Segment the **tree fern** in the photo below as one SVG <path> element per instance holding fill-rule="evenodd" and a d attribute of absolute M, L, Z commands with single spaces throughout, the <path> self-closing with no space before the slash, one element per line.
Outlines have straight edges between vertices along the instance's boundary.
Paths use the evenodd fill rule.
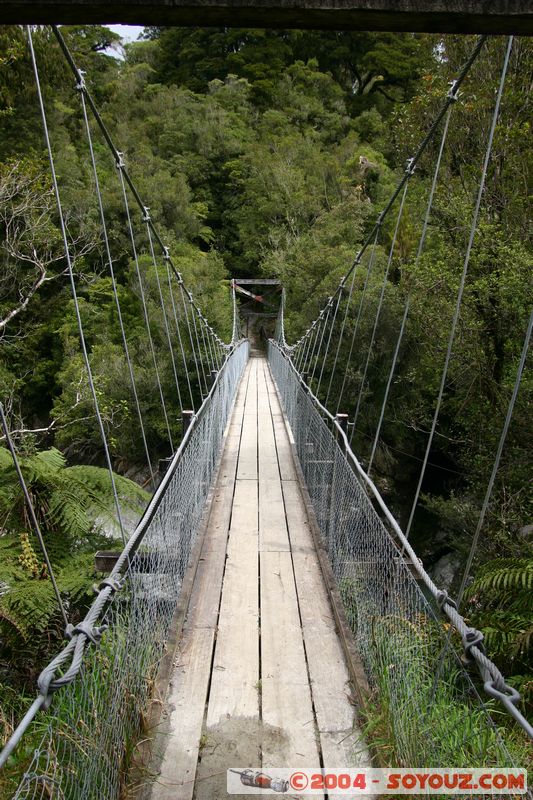
<path fill-rule="evenodd" d="M 67 467 L 65 458 L 56 448 L 20 457 L 20 464 L 35 510 L 60 591 L 72 621 L 79 617 L 91 599 L 94 576 L 94 552 L 99 546 L 115 544 L 107 532 L 106 520 L 115 524 L 114 498 L 111 481 L 107 470 L 92 466 Z M 56 640 L 62 636 L 62 624 L 51 582 L 39 545 L 29 521 L 23 495 L 11 457 L 4 448 L 0 448 L 0 561 L 2 568 L 0 579 L 0 657 L 18 669 L 12 671 L 21 679 L 31 663 L 32 670 L 58 646 Z M 117 475 L 115 481 L 121 504 L 140 513 L 148 498 L 147 494 L 133 482 Z"/>
<path fill-rule="evenodd" d="M 497 593 L 492 597 L 498 602 L 499 593 L 503 590 L 512 592 L 533 589 L 533 558 L 505 558 L 490 561 L 481 567 L 474 583 L 470 588 L 468 593 L 470 597 L 479 591 L 485 593 L 493 590 Z"/>
<path fill-rule="evenodd" d="M 531 702 L 533 678 L 532 662 L 533 648 L 533 557 L 494 559 L 481 566 L 475 579 L 465 594 L 468 605 L 469 621 L 483 632 L 486 648 L 490 656 L 495 659 L 507 676 L 515 677 L 515 682 L 526 701 Z"/>

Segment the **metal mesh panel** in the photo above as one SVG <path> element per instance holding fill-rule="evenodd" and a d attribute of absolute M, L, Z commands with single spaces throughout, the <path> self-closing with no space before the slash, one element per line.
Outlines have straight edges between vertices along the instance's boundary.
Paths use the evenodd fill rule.
<path fill-rule="evenodd" d="M 370 703 L 377 738 L 382 740 L 380 758 L 395 766 L 471 767 L 516 765 L 476 688 L 453 646 L 447 647 L 448 630 L 431 597 L 427 597 L 417 581 L 393 536 L 376 510 L 370 497 L 337 439 L 336 428 L 301 381 L 290 361 L 274 342 L 269 343 L 269 361 L 295 441 L 297 452 L 318 524 L 343 604 L 372 691 Z"/>
<path fill-rule="evenodd" d="M 219 456 L 224 432 L 240 378 L 248 357 L 248 342 L 242 342 L 231 354 L 208 401 L 200 412 L 181 455 L 172 466 L 166 487 L 147 525 L 146 532 L 126 574 L 126 584 L 109 605 L 104 620 L 108 627 L 98 647 L 88 647 L 79 675 L 73 682 L 54 696 L 50 710 L 35 720 L 24 741 L 39 742 L 29 766 L 13 798 L 54 798 L 58 800 L 111 800 L 117 798 L 142 727 L 143 717 L 172 623 L 192 548 L 205 506 Z"/>

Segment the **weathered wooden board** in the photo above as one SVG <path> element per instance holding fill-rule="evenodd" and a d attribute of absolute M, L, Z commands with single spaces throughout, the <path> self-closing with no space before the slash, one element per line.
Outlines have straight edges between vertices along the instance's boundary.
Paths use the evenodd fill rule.
<path fill-rule="evenodd" d="M 206 800 L 225 795 L 225 770 L 230 766 L 280 767 L 285 766 L 357 766 L 371 763 L 357 728 L 348 673 L 323 579 L 292 454 L 290 441 L 271 375 L 263 358 L 251 359 L 241 385 L 226 437 L 225 450 L 180 648 L 169 699 L 168 735 L 159 781 L 152 792 L 152 800 L 193 800 Z"/>
<path fill-rule="evenodd" d="M 300 624 L 298 605 L 290 552 L 260 552 L 261 574 L 261 614 L 262 716 L 265 725 L 280 729 L 278 740 L 266 736 L 263 744 L 263 766 L 319 766 L 319 758 L 315 735 L 315 723 Z"/>
<path fill-rule="evenodd" d="M 184 638 L 178 649 L 175 670 L 167 703 L 170 710 L 168 725 L 170 732 L 166 738 L 164 754 L 159 775 L 152 791 L 152 800 L 192 800 L 194 789 L 194 785 L 206 698 L 211 668 L 211 662 L 215 633 L 214 628 L 198 628 Z"/>
<path fill-rule="evenodd" d="M 237 479 L 246 479 L 257 480 L 257 364 L 257 360 L 255 359 L 250 362 L 250 372 L 245 402 L 243 423 L 237 475 Z"/>

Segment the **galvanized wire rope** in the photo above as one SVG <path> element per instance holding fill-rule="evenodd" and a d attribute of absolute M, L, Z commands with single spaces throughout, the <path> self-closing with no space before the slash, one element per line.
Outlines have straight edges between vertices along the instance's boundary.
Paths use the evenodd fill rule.
<path fill-rule="evenodd" d="M 111 151 L 116 163 L 121 163 L 122 174 L 142 214 L 146 206 L 125 164 L 121 153 L 116 147 L 91 94 L 86 84 L 84 90 L 86 101 L 102 134 L 107 145 Z M 163 255 L 167 256 L 169 266 L 179 285 L 183 285 L 183 280 L 173 261 L 154 221 L 150 219 L 149 224 L 152 235 L 157 242 Z M 78 83 L 80 79 L 80 71 L 57 25 L 52 25 L 51 29 Z M 192 302 L 199 314 L 200 309 Z"/>
<path fill-rule="evenodd" d="M 504 447 L 507 437 L 520 387 L 527 358 L 533 330 L 533 308 L 529 320 L 516 373 L 512 392 L 508 404 L 505 418 L 494 459 L 493 465 L 485 493 L 482 505 L 463 571 L 460 587 L 457 593 L 455 603 L 458 611 L 461 605 L 476 553 L 480 535 L 484 525 L 497 474 L 499 470 Z M 448 632 L 436 672 L 435 682 L 439 679 L 446 655 L 451 643 L 451 632 Z"/>
<path fill-rule="evenodd" d="M 478 220 L 492 148 L 508 65 L 514 37 L 510 36 L 508 40 L 495 104 L 483 163 L 480 182 L 470 228 L 469 237 L 450 330 L 439 390 L 423 462 L 418 481 L 405 534 L 408 538 L 416 510 L 428 460 L 440 412 L 457 327 L 471 254 L 477 229 Z"/>
<path fill-rule="evenodd" d="M 331 305 L 328 303 L 321 328 L 321 332 L 318 346 L 316 354 L 316 358 L 314 358 L 312 373 L 309 382 L 311 384 L 315 377 L 315 374 L 320 356 L 324 339 L 325 331 L 326 331 L 331 311 Z"/>
<path fill-rule="evenodd" d="M 499 470 L 502 454 L 507 437 L 520 387 L 531 341 L 533 329 L 533 311 L 532 309 L 529 319 L 514 383 L 497 449 L 495 456 L 491 473 L 487 486 L 482 506 L 465 566 L 456 601 L 458 609 L 460 607 L 477 548 L 480 535 L 484 525 L 497 474 Z"/>
<path fill-rule="evenodd" d="M 306 366 L 306 371 L 311 371 L 315 363 L 315 358 L 317 346 L 320 340 L 322 331 L 322 327 L 324 323 L 325 316 L 327 312 L 325 306 L 320 313 L 317 321 L 314 340 L 313 341 L 313 346 L 309 353 L 309 361 Z M 308 384 L 311 376 L 308 377 Z"/>
<path fill-rule="evenodd" d="M 196 351 L 196 347 L 193 339 L 192 328 L 190 322 L 188 309 L 190 305 L 188 294 L 186 300 L 186 290 L 184 284 L 181 282 L 179 287 L 184 316 L 186 321 L 188 334 L 196 372 L 198 385 L 202 402 L 205 396 L 202 384 L 200 368 L 198 364 L 198 359 Z"/>
<path fill-rule="evenodd" d="M 373 246 L 370 255 L 368 262 L 367 269 L 359 301 L 358 309 L 354 327 L 352 333 L 349 351 L 345 365 L 344 374 L 340 391 L 337 400 L 336 413 L 339 413 L 348 376 L 354 347 L 356 339 L 369 281 L 371 276 L 377 249 L 377 244 L 381 228 L 381 223 L 376 226 Z"/>
<path fill-rule="evenodd" d="M 69 624 L 67 614 L 60 593 L 53 568 L 37 517 L 32 499 L 22 472 L 17 454 L 14 446 L 2 403 L 0 401 L 0 417 L 5 436 L 6 442 L 11 455 L 18 480 L 22 490 L 29 517 L 35 534 L 38 540 L 46 565 L 58 606 L 66 628 Z"/>
<path fill-rule="evenodd" d="M 517 706 L 521 696 L 516 690 L 507 684 L 501 672 L 483 651 L 481 633 L 468 625 L 445 590 L 439 589 L 427 572 L 398 523 L 386 504 L 376 486 L 351 449 L 347 435 L 336 418 L 311 391 L 297 371 L 289 356 L 272 339 L 269 343 L 269 359 L 290 425 L 296 438 L 300 435 L 302 439 L 297 441 L 298 454 L 307 480 L 306 467 L 314 457 L 309 438 L 313 428 L 324 432 L 326 423 L 329 431 L 327 450 L 324 444 L 319 452 L 322 457 L 319 463 L 322 467 L 324 455 L 350 465 L 350 470 L 343 472 L 343 481 L 351 481 L 351 476 L 354 472 L 355 488 L 359 485 L 366 487 L 362 497 L 368 501 L 368 508 L 357 519 L 373 518 L 378 508 L 387 527 L 394 538 L 389 542 L 397 557 L 397 563 L 405 568 L 405 558 L 409 558 L 413 569 L 441 611 L 450 621 L 461 637 L 466 656 L 476 664 L 483 679 L 485 691 L 491 696 L 499 700 L 532 740 L 533 728 Z M 323 506 L 323 488 L 326 481 L 323 471 L 319 471 L 317 481 L 318 500 Z M 303 404 L 310 404 L 317 419 L 303 418 Z M 329 500 L 324 507 L 329 510 L 336 508 L 328 491 Z M 320 524 L 323 508 L 317 508 L 317 514 Z M 314 487 L 308 485 L 310 492 L 314 492 Z"/>
<path fill-rule="evenodd" d="M 40 709 L 49 707 L 56 692 L 69 686 L 80 674 L 91 643 L 97 646 L 109 626 L 106 615 L 110 609 L 116 609 L 115 596 L 129 587 L 135 607 L 130 613 L 134 631 L 142 618 L 153 637 L 153 621 L 148 608 L 150 597 L 136 597 L 134 581 L 139 569 L 137 560 L 140 547 L 148 542 L 156 556 L 154 568 L 164 574 L 169 565 L 163 560 L 175 558 L 175 550 L 180 555 L 179 570 L 169 586 L 176 598 L 166 609 L 169 625 L 173 616 L 182 578 L 188 563 L 192 544 L 190 533 L 174 512 L 168 520 L 170 496 L 188 506 L 196 531 L 209 490 L 223 435 L 238 383 L 248 356 L 248 342 L 242 341 L 229 347 L 224 364 L 207 396 L 186 431 L 169 467 L 130 539 L 126 543 L 111 572 L 98 586 L 97 595 L 82 621 L 75 626 L 68 626 L 70 639 L 61 652 L 43 669 L 38 679 L 39 694 L 0 753 L 0 767 L 4 766 Z M 89 713 L 87 724 L 97 724 L 101 735 L 102 720 Z M 173 547 L 160 529 L 168 525 Z M 112 762 L 118 776 L 120 764 L 112 752 Z M 55 714 L 51 721 L 50 736 L 60 717 Z M 83 746 L 74 747 L 77 757 L 84 757 Z M 70 764 L 65 764 L 66 780 L 70 780 Z M 69 730 L 69 738 L 75 739 L 79 731 Z M 23 778 L 31 783 L 33 779 L 31 771 Z M 135 657 L 135 652 L 128 652 L 123 657 Z M 119 622 L 121 612 L 114 610 Z M 91 706 L 97 698 L 90 696 Z M 59 731 L 60 741 L 64 732 Z M 158 643 L 152 642 L 151 649 Z"/>
<path fill-rule="evenodd" d="M 203 380 L 203 386 L 205 391 L 205 395 L 207 395 L 209 390 L 208 384 L 204 367 L 204 361 L 202 357 L 202 353 L 199 334 L 198 333 L 198 327 L 196 323 L 196 311 L 192 295 L 190 291 L 186 290 L 187 295 L 191 311 L 191 316 L 195 335 L 198 359 Z"/>
<path fill-rule="evenodd" d="M 86 345 L 77 292 L 72 260 L 55 167 L 55 163 L 49 133 L 47 117 L 40 82 L 39 71 L 34 49 L 31 26 L 26 26 L 26 30 L 29 44 L 32 63 L 47 152 L 50 166 L 52 180 L 63 244 L 70 282 L 81 346 L 82 354 L 87 374 L 88 381 L 93 401 L 106 462 L 110 478 L 116 513 L 122 540 L 126 541 L 121 509 L 106 434 Z"/>
<path fill-rule="evenodd" d="M 79 88 L 85 128 L 92 167 L 101 225 L 107 259 L 111 280 L 113 293 L 121 335 L 128 370 L 143 443 L 144 450 L 153 486 L 155 489 L 155 481 L 140 404 L 133 367 L 131 360 L 127 338 L 124 326 L 120 302 L 118 294 L 109 240 L 107 224 L 104 209 L 92 138 L 86 106 L 84 93 L 82 89 L 84 84 L 80 84 Z"/>
<path fill-rule="evenodd" d="M 145 206 L 143 220 L 146 224 L 146 228 L 150 253 L 155 274 L 158 293 L 162 314 L 164 327 L 166 335 L 178 399 L 181 415 L 183 415 L 183 406 L 178 375 L 168 320 L 167 313 L 159 276 L 159 269 L 155 253 L 151 231 L 149 223 L 150 219 L 149 209 Z"/>
<path fill-rule="evenodd" d="M 191 409 L 194 410 L 195 405 L 186 356 L 180 328 L 179 319 L 173 289 L 172 280 L 167 258 L 165 258 L 167 280 L 173 313 L 174 320 L 181 356 L 191 404 Z"/>
<path fill-rule="evenodd" d="M 367 470 L 368 474 L 370 474 L 379 440 L 384 416 L 397 363 L 410 308 L 410 295 L 408 294 L 391 364 L 384 394 L 382 401 L 378 423 L 375 434 Z M 419 240 L 415 262 L 415 267 L 417 266 L 421 257 L 425 244 L 429 221 L 432 209 L 443 154 L 447 138 L 453 104 L 448 109 L 446 116 L 434 170 L 432 182 L 427 202 L 421 234 Z"/>
<path fill-rule="evenodd" d="M 124 176 L 125 164 L 121 153 L 119 157 L 117 164 L 117 168 L 122 192 L 122 196 L 126 215 L 127 224 L 134 262 L 143 313 L 144 322 L 146 330 L 160 400 L 168 438 L 171 452 L 173 452 L 174 448 L 167 409 L 166 403 L 162 387 L 159 369 L 152 335 L 148 310 L 139 261 L 138 253 L 132 219 Z"/>
<path fill-rule="evenodd" d="M 352 439 L 356 429 L 357 421 L 369 364 L 380 318 L 389 274 L 400 224 L 403 215 L 403 211 L 409 184 L 410 183 L 406 182 L 403 191 L 397 215 L 396 222 L 384 274 L 383 280 L 375 316 L 374 323 L 368 348 L 355 411 L 354 413 Z"/>
<path fill-rule="evenodd" d="M 352 272 L 352 276 L 348 296 L 346 303 L 334 359 L 325 400 L 325 404 L 328 408 L 329 399 L 332 386 L 336 371 L 339 355 L 344 337 L 344 333 L 347 320 L 351 303 L 357 270 L 355 268 Z M 344 278 L 340 281 L 343 289 L 345 287 Z M 342 288 L 338 296 L 342 297 Z M 359 254 L 357 258 L 358 259 L 357 263 L 360 264 Z"/>
<path fill-rule="evenodd" d="M 340 302 L 342 298 L 342 293 L 338 292 L 337 301 L 335 305 L 335 309 L 332 321 L 330 325 L 329 335 L 328 338 L 323 358 L 319 377 L 316 390 L 316 394 L 319 395 L 321 383 L 325 366 L 329 352 L 332 337 L 335 326 L 336 321 Z"/>
<path fill-rule="evenodd" d="M 311 335 L 307 336 L 302 348 L 302 363 L 299 371 L 302 375 L 306 373 L 308 369 L 308 359 L 310 354 L 311 348 L 311 344 L 314 340 L 314 336 L 316 339 L 317 331 L 318 319 L 314 320 L 310 328 L 310 334 Z"/>
<path fill-rule="evenodd" d="M 298 371 L 303 375 L 307 372 L 307 366 L 311 345 L 313 339 L 316 335 L 317 319 L 315 319 L 310 327 L 310 334 L 311 335 L 307 336 L 302 348 L 302 363 Z"/>
<path fill-rule="evenodd" d="M 360 263 L 362 256 L 374 239 L 377 232 L 393 206 L 402 189 L 413 173 L 417 165 L 433 138 L 449 108 L 457 99 L 459 90 L 489 37 L 486 35 L 479 37 L 469 57 L 459 72 L 444 100 L 443 104 L 435 116 L 426 134 L 412 157 L 408 159 L 406 170 L 386 204 L 376 219 L 376 221 L 364 240 L 349 269 L 339 284 L 335 293 L 343 290 L 347 280 Z M 296 343 L 294 348 L 299 348 L 304 340 L 309 336 L 310 327 L 306 332 Z"/>

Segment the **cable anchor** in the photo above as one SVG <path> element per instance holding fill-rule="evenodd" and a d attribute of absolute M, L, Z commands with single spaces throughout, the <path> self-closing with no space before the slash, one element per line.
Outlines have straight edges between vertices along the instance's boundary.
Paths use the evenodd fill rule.
<path fill-rule="evenodd" d="M 124 587 L 125 579 L 120 573 L 114 576 L 111 575 L 105 578 L 97 587 L 98 591 L 101 591 L 109 587 L 112 591 L 114 593 L 121 590 Z"/>
<path fill-rule="evenodd" d="M 446 605 L 450 606 L 455 609 L 457 609 L 456 603 L 448 594 L 447 590 L 439 590 L 435 598 L 437 604 L 442 613 Z"/>
<path fill-rule="evenodd" d="M 414 158 L 409 158 L 406 163 L 405 174 L 410 177 L 414 174 L 416 168 L 416 164 L 414 162 Z"/>
<path fill-rule="evenodd" d="M 465 653 L 466 661 L 471 662 L 476 659 L 471 652 L 474 647 L 484 653 L 485 649 L 483 643 L 484 638 L 482 632 L 474 628 L 468 628 L 462 638 L 462 642 Z"/>
<path fill-rule="evenodd" d="M 452 102 L 456 102 L 459 98 L 461 96 L 458 90 L 459 86 L 458 87 L 457 79 L 449 82 L 450 87 L 447 93 L 447 99 Z"/>
<path fill-rule="evenodd" d="M 77 69 L 77 81 L 75 85 L 76 91 L 86 91 L 86 83 L 85 79 L 86 71 L 79 69 Z"/>

